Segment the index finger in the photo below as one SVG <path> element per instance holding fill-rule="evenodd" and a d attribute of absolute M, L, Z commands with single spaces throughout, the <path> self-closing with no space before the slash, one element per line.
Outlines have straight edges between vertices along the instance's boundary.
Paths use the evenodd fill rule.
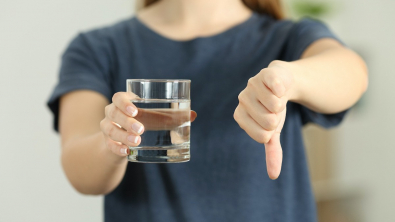
<path fill-rule="evenodd" d="M 132 100 L 138 98 L 138 96 L 130 92 L 118 92 L 113 95 L 112 100 L 113 104 L 124 113 L 129 116 L 131 117 L 135 117 L 138 113 L 138 109 L 137 108 L 131 101 Z"/>
<path fill-rule="evenodd" d="M 262 77 L 263 84 L 276 96 L 279 98 L 280 98 L 284 95 L 286 90 L 282 80 L 279 76 L 270 69 L 268 68 L 264 69 L 260 72 L 260 73 Z"/>

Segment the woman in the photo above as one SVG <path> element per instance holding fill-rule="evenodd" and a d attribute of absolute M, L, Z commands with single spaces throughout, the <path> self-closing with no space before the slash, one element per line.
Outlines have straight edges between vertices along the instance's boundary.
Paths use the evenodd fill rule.
<path fill-rule="evenodd" d="M 48 104 L 55 115 L 55 128 L 60 131 L 62 142 L 62 164 L 65 172 L 72 185 L 80 192 L 86 194 L 105 194 L 105 221 L 316 221 L 315 205 L 310 185 L 300 127 L 311 122 L 327 127 L 335 126 L 341 121 L 346 110 L 356 102 L 367 88 L 367 70 L 363 60 L 356 54 L 342 45 L 326 26 L 316 21 L 306 19 L 296 23 L 284 20 L 278 0 L 147 0 L 143 9 L 134 17 L 111 26 L 80 34 L 71 43 L 63 55 L 59 81 Z M 127 78 L 164 79 L 174 79 L 179 78 L 192 80 L 192 108 L 200 115 L 193 124 L 191 143 L 192 157 L 190 162 L 181 164 L 150 164 L 128 163 L 125 157 L 128 153 L 127 146 L 138 146 L 145 126 L 134 118 L 138 111 L 125 93 L 125 82 Z"/>

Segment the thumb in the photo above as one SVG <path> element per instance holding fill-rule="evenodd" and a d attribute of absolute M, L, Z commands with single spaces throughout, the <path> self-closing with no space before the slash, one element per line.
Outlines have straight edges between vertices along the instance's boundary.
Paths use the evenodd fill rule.
<path fill-rule="evenodd" d="M 195 111 L 191 110 L 190 121 L 192 122 L 196 119 L 197 115 L 197 113 Z"/>
<path fill-rule="evenodd" d="M 286 109 L 284 109 L 281 114 L 281 120 L 275 132 L 268 143 L 265 146 L 267 170 L 269 177 L 269 178 L 273 180 L 278 178 L 280 174 L 281 170 L 283 155 L 282 148 L 280 142 L 280 134 L 284 124 L 286 112 Z"/>
<path fill-rule="evenodd" d="M 275 180 L 273 179 L 277 179 L 280 173 L 281 169 L 283 154 L 282 155 L 282 150 L 280 142 L 280 133 L 275 132 L 272 137 L 270 141 L 266 144 L 265 145 L 266 158 L 267 170 L 270 179 Z"/>

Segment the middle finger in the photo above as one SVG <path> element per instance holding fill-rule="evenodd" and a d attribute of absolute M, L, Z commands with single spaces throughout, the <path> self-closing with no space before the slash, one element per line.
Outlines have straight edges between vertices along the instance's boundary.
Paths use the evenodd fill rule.
<path fill-rule="evenodd" d="M 243 98 L 241 104 L 245 109 L 246 111 L 251 117 L 253 119 L 263 128 L 266 130 L 270 131 L 275 130 L 279 122 L 278 116 L 274 113 L 271 113 L 255 96 L 251 91 L 247 90 L 245 90 Z"/>
<path fill-rule="evenodd" d="M 111 121 L 116 123 L 118 124 L 127 131 L 129 132 L 133 132 L 137 135 L 141 135 L 143 133 L 144 129 L 144 128 L 143 124 L 138 121 L 137 120 L 126 115 L 119 109 L 114 105 L 112 104 L 107 107 L 106 109 L 106 115 Z"/>

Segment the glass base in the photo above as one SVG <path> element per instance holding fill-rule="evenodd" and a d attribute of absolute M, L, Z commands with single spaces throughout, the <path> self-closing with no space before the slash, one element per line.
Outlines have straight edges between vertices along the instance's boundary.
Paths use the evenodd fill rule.
<path fill-rule="evenodd" d="M 175 163 L 188 162 L 190 159 L 190 145 L 174 145 L 172 146 L 166 146 L 144 147 L 129 147 L 130 151 L 130 155 L 127 157 L 130 162 L 151 163 Z"/>

